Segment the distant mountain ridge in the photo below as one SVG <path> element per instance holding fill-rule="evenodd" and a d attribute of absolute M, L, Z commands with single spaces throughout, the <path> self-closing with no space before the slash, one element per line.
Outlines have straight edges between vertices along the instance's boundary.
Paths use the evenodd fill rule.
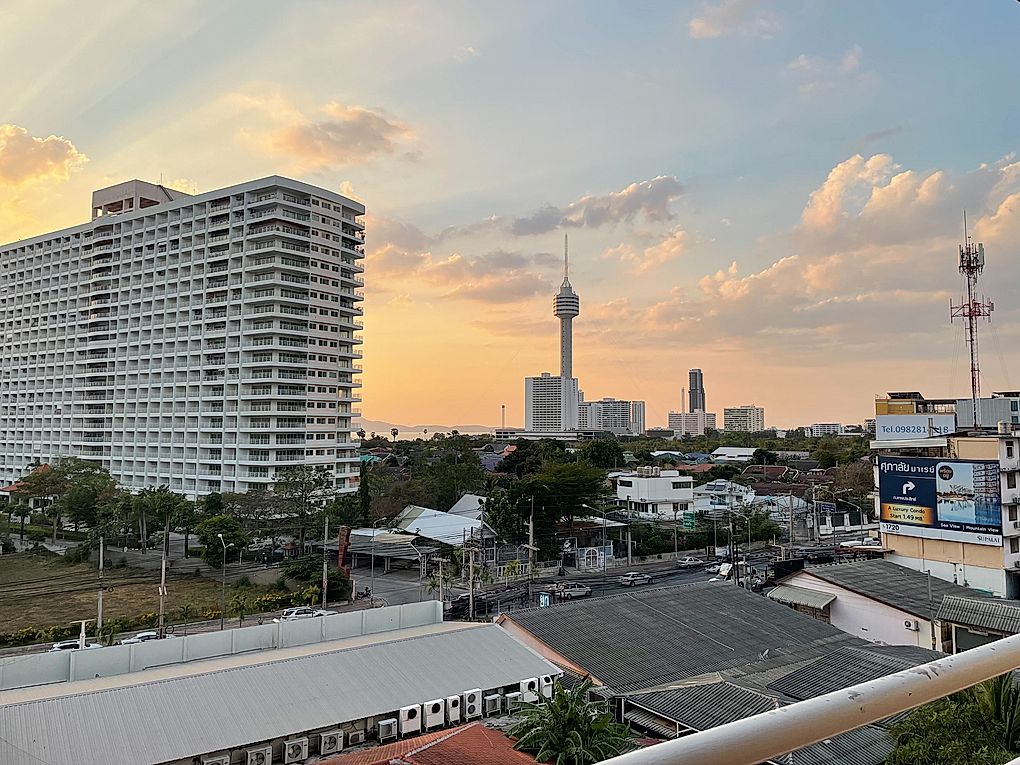
<path fill-rule="evenodd" d="M 428 431 L 426 438 L 437 432 L 448 433 L 453 430 L 468 434 L 480 434 L 495 432 L 496 426 L 491 426 L 474 424 L 460 425 L 434 424 L 406 425 L 384 421 L 379 421 L 358 417 L 353 420 L 356 427 L 363 428 L 367 433 L 375 432 L 380 435 L 384 435 L 388 437 L 391 429 L 395 428 L 399 431 L 398 438 L 405 438 L 422 437 L 424 429 Z"/>

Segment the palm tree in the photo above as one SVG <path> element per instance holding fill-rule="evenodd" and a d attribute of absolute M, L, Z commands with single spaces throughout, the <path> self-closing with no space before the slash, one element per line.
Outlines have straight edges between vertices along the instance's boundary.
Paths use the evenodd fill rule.
<path fill-rule="evenodd" d="M 391 435 L 394 440 L 395 441 L 399 433 L 399 431 L 397 428 L 393 428 L 389 431 Z"/>
<path fill-rule="evenodd" d="M 615 756 L 629 749 L 629 727 L 616 723 L 605 702 L 588 700 L 588 694 L 593 682 L 587 678 L 568 692 L 557 682 L 552 698 L 540 704 L 525 703 L 520 706 L 521 720 L 510 729 L 510 736 L 517 739 L 515 748 L 535 753 L 535 759 L 540 762 L 551 762 L 557 765 L 590 765 Z"/>
<path fill-rule="evenodd" d="M 1012 671 L 991 679 L 969 689 L 968 694 L 983 712 L 986 719 L 998 723 L 1003 747 L 1012 752 L 1020 751 L 1020 687 L 1016 684 Z"/>

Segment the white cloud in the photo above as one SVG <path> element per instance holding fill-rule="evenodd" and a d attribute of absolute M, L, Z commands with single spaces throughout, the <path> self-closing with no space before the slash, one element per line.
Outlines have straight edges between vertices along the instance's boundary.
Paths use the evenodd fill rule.
<path fill-rule="evenodd" d="M 89 159 L 68 140 L 54 135 L 44 138 L 32 137 L 25 128 L 9 123 L 0 124 L 0 184 L 13 187 L 37 181 L 54 180 L 66 180 L 71 173 L 81 168 Z"/>
<path fill-rule="evenodd" d="M 694 17 L 689 21 L 688 30 L 690 37 L 697 39 L 712 39 L 737 34 L 766 38 L 772 38 L 780 28 L 779 22 L 771 12 L 763 8 L 759 0 L 722 0 L 714 4 L 706 2 L 701 7 L 700 15 Z"/>
<path fill-rule="evenodd" d="M 807 94 L 828 91 L 847 83 L 860 81 L 864 74 L 861 70 L 863 51 L 860 45 L 856 44 L 846 50 L 837 61 L 821 56 L 802 53 L 786 64 L 786 70 L 798 83 L 798 91 Z"/>

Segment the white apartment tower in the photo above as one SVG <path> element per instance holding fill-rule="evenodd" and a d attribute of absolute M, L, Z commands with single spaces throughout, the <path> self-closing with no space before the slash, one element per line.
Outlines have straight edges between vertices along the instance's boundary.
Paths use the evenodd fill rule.
<path fill-rule="evenodd" d="M 271 482 L 280 470 L 305 463 L 331 469 L 338 489 L 355 490 L 358 472 L 357 442 L 352 439 L 359 374 L 364 228 L 364 206 L 331 191 L 275 176 L 193 196 L 135 179 L 94 193 L 91 222 L 1 247 L 0 334 L 0 480 L 9 483 L 28 473 L 32 464 L 71 455 L 101 463 L 127 489 L 163 486 L 192 497 L 215 491 L 242 492 Z"/>
<path fill-rule="evenodd" d="M 610 397 L 606 397 L 596 401 L 582 401 L 579 406 L 578 428 L 582 430 L 605 431 L 620 435 L 634 434 L 639 435 L 644 433 L 645 425 L 645 401 L 618 400 Z"/>
<path fill-rule="evenodd" d="M 707 429 L 716 430 L 716 413 L 699 410 L 689 413 L 670 411 L 668 415 L 668 428 L 674 432 L 674 437 L 680 437 L 686 435 L 704 435 Z"/>
<path fill-rule="evenodd" d="M 724 407 L 724 430 L 742 432 L 759 432 L 765 430 L 765 417 L 763 408 L 752 405 L 744 405 L 737 407 Z"/>

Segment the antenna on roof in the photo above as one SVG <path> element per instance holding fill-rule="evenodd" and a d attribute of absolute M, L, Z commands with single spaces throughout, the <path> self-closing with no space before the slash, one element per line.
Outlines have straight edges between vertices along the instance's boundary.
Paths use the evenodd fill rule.
<path fill-rule="evenodd" d="M 564 280 L 568 279 L 569 266 L 568 263 L 568 234 L 564 233 Z"/>

